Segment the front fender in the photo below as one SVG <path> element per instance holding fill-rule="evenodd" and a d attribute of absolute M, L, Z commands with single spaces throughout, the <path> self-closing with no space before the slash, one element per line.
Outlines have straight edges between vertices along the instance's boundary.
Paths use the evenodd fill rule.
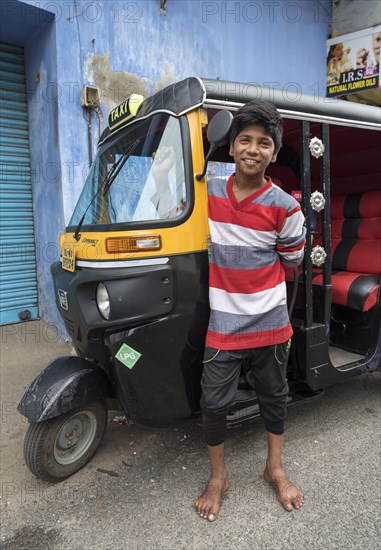
<path fill-rule="evenodd" d="M 104 370 L 98 365 L 89 360 L 74 356 L 63 356 L 55 359 L 36 377 L 25 393 L 18 406 L 18 411 L 32 422 L 40 422 L 55 417 L 72 409 L 96 399 L 106 399 L 115 397 L 112 385 Z"/>

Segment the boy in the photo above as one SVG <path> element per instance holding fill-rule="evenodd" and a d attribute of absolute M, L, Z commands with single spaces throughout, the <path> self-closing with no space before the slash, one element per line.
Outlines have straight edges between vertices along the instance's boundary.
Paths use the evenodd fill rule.
<path fill-rule="evenodd" d="M 282 264 L 296 266 L 302 262 L 305 239 L 304 217 L 296 200 L 273 184 L 265 174 L 267 166 L 275 160 L 281 146 L 283 126 L 282 120 L 274 105 L 266 101 L 254 100 L 239 109 L 233 121 L 230 139 L 230 154 L 234 159 L 237 171 L 227 181 L 217 178 L 208 182 L 208 214 L 211 238 L 209 292 L 211 313 L 207 335 L 202 382 L 201 410 L 211 466 L 211 475 L 206 488 L 194 505 L 202 518 L 213 522 L 219 514 L 222 497 L 229 485 L 224 459 L 224 445 L 227 413 L 237 389 L 242 359 L 247 360 L 253 375 L 261 413 L 264 419 L 267 432 L 268 454 L 264 477 L 274 488 L 278 498 L 288 512 L 303 505 L 303 493 L 289 481 L 281 466 L 281 450 L 288 389 L 286 378 L 287 346 L 292 333 L 287 311 L 285 278 Z"/>

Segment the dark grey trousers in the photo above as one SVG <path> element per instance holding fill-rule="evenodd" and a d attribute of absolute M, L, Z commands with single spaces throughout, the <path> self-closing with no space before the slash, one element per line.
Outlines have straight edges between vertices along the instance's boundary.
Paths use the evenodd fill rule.
<path fill-rule="evenodd" d="M 207 444 L 213 446 L 223 443 L 225 439 L 226 427 L 226 417 L 237 390 L 241 369 L 242 361 L 245 360 L 251 371 L 261 414 L 264 420 L 267 431 L 279 435 L 284 432 L 284 420 L 287 415 L 286 401 L 288 392 L 288 386 L 286 377 L 287 357 L 287 342 L 270 346 L 240 350 L 222 350 L 206 347 L 204 357 L 204 366 L 201 384 L 202 389 L 201 406 L 205 434 Z"/>

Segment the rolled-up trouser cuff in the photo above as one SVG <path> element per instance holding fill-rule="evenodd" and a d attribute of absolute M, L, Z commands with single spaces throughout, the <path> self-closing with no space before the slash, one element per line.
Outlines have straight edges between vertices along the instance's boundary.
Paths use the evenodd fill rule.
<path fill-rule="evenodd" d="M 206 443 L 210 446 L 216 446 L 221 444 L 225 442 L 226 428 L 226 409 L 224 411 L 216 413 L 203 413 L 202 417 L 202 421 L 204 429 Z"/>
<path fill-rule="evenodd" d="M 284 420 L 280 420 L 273 422 L 265 421 L 265 426 L 267 431 L 276 435 L 282 435 L 284 432 Z"/>

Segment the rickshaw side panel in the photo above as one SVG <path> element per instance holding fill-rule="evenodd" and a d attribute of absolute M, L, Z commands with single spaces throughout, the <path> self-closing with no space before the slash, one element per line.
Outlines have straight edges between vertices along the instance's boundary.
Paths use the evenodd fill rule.
<path fill-rule="evenodd" d="M 116 380 L 118 397 L 122 407 L 133 421 L 146 425 L 169 425 L 182 418 L 188 418 L 198 413 L 201 393 L 200 384 L 205 335 L 209 316 L 208 291 L 208 271 L 207 252 L 172 256 L 169 261 L 175 275 L 175 303 L 171 313 L 135 327 L 133 323 L 124 324 L 123 328 L 106 335 L 105 344 L 110 351 L 112 376 Z M 118 353 L 125 344 L 141 355 L 133 367 L 128 367 L 120 361 Z"/>

